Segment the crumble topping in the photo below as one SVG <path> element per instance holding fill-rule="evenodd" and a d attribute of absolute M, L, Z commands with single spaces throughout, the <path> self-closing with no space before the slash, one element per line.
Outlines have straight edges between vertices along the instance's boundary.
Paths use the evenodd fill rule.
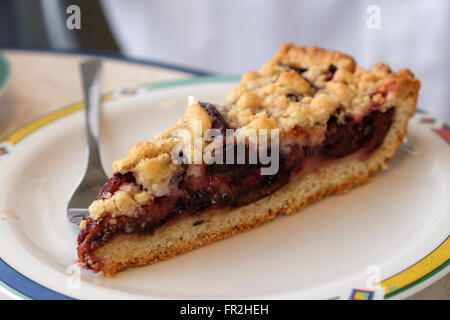
<path fill-rule="evenodd" d="M 253 121 L 260 118 L 274 121 L 283 134 L 296 127 L 317 132 L 325 131 L 328 119 L 339 109 L 343 111 L 343 117 L 347 116 L 359 119 L 373 109 L 384 111 L 396 102 L 396 94 L 386 95 L 382 88 L 395 81 L 398 74 L 392 74 L 389 68 L 382 64 L 378 64 L 368 71 L 360 67 L 356 67 L 353 59 L 347 55 L 314 47 L 303 48 L 285 44 L 276 54 L 273 59 L 264 65 L 260 72 L 250 71 L 243 76 L 238 87 L 232 90 L 226 97 L 226 105 L 220 108 L 225 118 L 232 127 L 246 127 Z"/>
<path fill-rule="evenodd" d="M 151 196 L 148 192 L 142 191 L 141 192 L 137 186 L 128 183 L 121 186 L 121 188 L 108 198 L 96 200 L 90 205 L 89 210 L 90 217 L 96 220 L 102 217 L 105 212 L 110 213 L 112 217 L 119 216 L 135 216 L 144 211 L 143 206 L 150 200 Z"/>
<path fill-rule="evenodd" d="M 156 196 L 161 196 L 166 193 L 170 180 L 175 173 L 181 169 L 180 166 L 173 163 L 170 154 L 164 153 L 155 157 L 142 159 L 134 168 L 136 182 L 144 187 L 152 194 Z"/>

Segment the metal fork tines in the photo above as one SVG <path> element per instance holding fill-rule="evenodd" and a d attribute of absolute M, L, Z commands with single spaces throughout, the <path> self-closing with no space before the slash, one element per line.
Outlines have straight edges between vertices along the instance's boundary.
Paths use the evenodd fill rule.
<path fill-rule="evenodd" d="M 100 158 L 99 145 L 100 122 L 101 108 L 101 61 L 97 59 L 92 59 L 81 63 L 80 67 L 81 71 L 85 105 L 85 115 L 87 142 L 87 167 L 84 175 L 74 192 L 67 206 L 67 217 L 70 222 L 78 224 L 88 216 L 88 208 L 98 192 L 108 179 L 102 167 Z"/>

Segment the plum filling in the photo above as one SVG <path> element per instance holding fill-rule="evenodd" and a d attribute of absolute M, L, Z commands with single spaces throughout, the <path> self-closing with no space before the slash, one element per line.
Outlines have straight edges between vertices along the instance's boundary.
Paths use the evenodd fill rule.
<path fill-rule="evenodd" d="M 293 70 L 299 74 L 299 75 L 307 81 L 310 86 L 312 91 L 315 92 L 319 90 L 319 88 L 315 85 L 307 78 L 302 74 L 309 70 L 305 68 L 299 68 L 283 64 L 281 65 L 289 70 Z M 325 81 L 330 81 L 333 79 L 334 75 L 338 69 L 334 64 L 330 64 L 328 68 L 327 72 L 325 76 Z M 287 96 L 289 100 L 294 101 L 299 101 L 298 97 L 294 97 L 296 96 L 290 94 L 290 95 Z"/>
<path fill-rule="evenodd" d="M 106 198 L 113 195 L 120 187 L 123 183 L 134 183 L 135 179 L 132 173 L 130 172 L 129 172 L 125 174 L 115 173 L 111 179 L 106 182 L 106 183 L 97 195 L 95 200 L 105 199 Z"/>
<path fill-rule="evenodd" d="M 328 72 L 326 76 L 325 81 L 331 81 L 333 79 L 334 75 L 338 68 L 333 64 L 330 64 L 328 70 Z"/>
<path fill-rule="evenodd" d="M 91 259 L 90 253 L 121 234 L 150 234 L 157 228 L 169 222 L 182 215 L 188 215 L 193 216 L 207 209 L 230 209 L 248 204 L 271 194 L 284 185 L 288 183 L 292 174 L 302 171 L 302 165 L 308 157 L 325 160 L 341 158 L 359 151 L 369 154 L 381 145 L 392 123 L 395 113 L 395 108 L 391 107 L 386 112 L 372 111 L 359 121 L 347 117 L 345 124 L 338 124 L 337 117 L 333 116 L 328 121 L 325 139 L 320 145 L 308 146 L 291 145 L 288 153 L 280 154 L 279 169 L 276 175 L 260 175 L 261 163 L 249 164 L 218 164 L 204 165 L 204 174 L 199 177 L 190 177 L 186 175 L 186 171 L 172 179 L 172 184 L 176 190 L 165 196 L 154 198 L 142 207 L 144 213 L 132 218 L 125 216 L 114 216 L 107 214 L 98 220 L 88 219 L 85 228 L 80 231 L 78 238 L 78 251 L 80 259 L 85 262 Z M 117 173 L 105 184 L 96 199 L 102 199 L 113 194 L 125 183 L 136 183 L 132 173 L 123 174 Z M 213 120 L 213 127 L 218 128 L 223 132 L 229 126 L 213 105 L 202 103 L 202 107 L 206 110 Z M 193 226 L 200 225 L 203 220 L 194 221 Z M 228 152 L 224 145 L 223 153 Z"/>
<path fill-rule="evenodd" d="M 212 128 L 217 129 L 218 129 L 223 133 L 221 134 L 225 134 L 225 130 L 229 128 L 228 124 L 221 114 L 216 108 L 213 104 L 203 102 L 199 102 L 200 106 L 205 110 L 212 119 L 213 120 L 212 124 Z"/>
<path fill-rule="evenodd" d="M 327 128 L 326 139 L 320 148 L 322 155 L 328 158 L 340 158 L 350 154 L 364 147 L 368 153 L 376 149 L 382 142 L 386 134 L 390 127 L 395 111 L 396 110 L 392 107 L 382 114 L 380 111 L 375 110 L 358 122 L 348 117 L 343 125 L 338 125 L 336 116 L 332 116 L 327 123 Z"/>

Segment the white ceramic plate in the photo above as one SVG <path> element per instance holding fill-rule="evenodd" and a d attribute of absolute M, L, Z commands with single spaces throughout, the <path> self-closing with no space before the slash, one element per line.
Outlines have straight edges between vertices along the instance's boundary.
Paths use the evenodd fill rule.
<path fill-rule="evenodd" d="M 15 131 L 0 143 L 0 285 L 13 296 L 24 298 L 122 298 L 173 299 L 282 298 L 355 299 L 403 298 L 421 289 L 448 273 L 450 250 L 450 128 L 430 115 L 418 114 L 411 123 L 407 142 L 397 154 L 386 170 L 378 174 L 370 183 L 355 189 L 346 195 L 329 197 L 293 216 L 283 217 L 253 230 L 154 265 L 126 270 L 110 280 L 75 266 L 77 227 L 66 221 L 66 204 L 84 169 L 84 129 L 82 105 L 78 103 L 59 110 Z M 102 162 L 109 172 L 112 160 L 123 157 L 130 146 L 141 140 L 149 139 L 182 116 L 187 103 L 186 96 L 193 95 L 202 101 L 221 102 L 226 92 L 236 85 L 235 77 L 209 77 L 157 84 L 108 94 L 105 98 L 102 137 Z"/>

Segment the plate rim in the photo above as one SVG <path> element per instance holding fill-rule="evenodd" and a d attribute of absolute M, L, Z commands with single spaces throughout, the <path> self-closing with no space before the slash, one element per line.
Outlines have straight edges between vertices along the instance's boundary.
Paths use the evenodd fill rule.
<path fill-rule="evenodd" d="M 385 290 L 384 299 L 389 299 L 401 293 L 408 291 L 446 269 L 450 264 L 450 236 L 448 235 L 442 243 L 420 260 L 395 274 L 383 280 L 379 283 Z M 75 299 L 50 289 L 30 279 L 10 266 L 0 256 L 0 286 L 4 288 L 19 299 Z M 43 115 L 10 132 L 0 139 L 0 156 L 10 153 L 9 149 L 42 127 L 66 116 L 74 113 L 84 108 L 84 103 L 80 101 L 63 106 L 52 112 Z M 133 96 L 140 93 L 180 86 L 221 82 L 237 82 L 241 77 L 237 75 L 216 75 L 210 76 L 193 77 L 184 79 L 141 84 L 133 88 L 126 88 L 106 93 L 102 97 L 103 102 L 115 100 L 128 96 Z M 416 113 L 420 116 L 419 123 L 428 126 L 450 145 L 450 126 L 436 117 L 418 108 Z M 365 291 L 354 288 L 349 298 L 353 300 L 356 292 Z M 373 293 L 368 295 L 369 300 L 373 297 Z M 0 52 L 0 64 L 3 56 Z M 0 76 L 0 91 L 2 85 Z"/>

